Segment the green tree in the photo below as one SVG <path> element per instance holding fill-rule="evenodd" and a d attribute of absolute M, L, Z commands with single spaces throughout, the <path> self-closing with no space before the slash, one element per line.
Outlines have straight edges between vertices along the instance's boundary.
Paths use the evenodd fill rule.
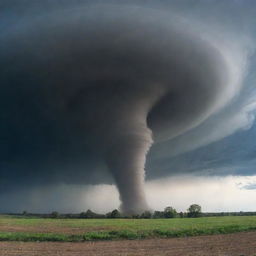
<path fill-rule="evenodd" d="M 81 212 L 79 215 L 80 218 L 87 218 L 87 216 L 86 212 Z"/>
<path fill-rule="evenodd" d="M 173 207 L 169 206 L 165 208 L 164 211 L 164 217 L 167 218 L 173 218 L 177 217 L 177 212 Z"/>
<path fill-rule="evenodd" d="M 140 216 L 140 218 L 149 219 L 152 217 L 152 213 L 150 211 L 147 211 L 143 212 Z"/>
<path fill-rule="evenodd" d="M 57 211 L 53 211 L 51 214 L 51 217 L 54 218 L 58 218 L 59 217 L 59 213 Z"/>
<path fill-rule="evenodd" d="M 80 217 L 83 218 L 97 218 L 98 215 L 89 209 L 85 212 L 80 213 Z"/>
<path fill-rule="evenodd" d="M 156 219 L 160 218 L 164 218 L 164 212 L 162 211 L 155 211 L 153 215 L 153 218 L 157 218 Z"/>
<path fill-rule="evenodd" d="M 136 213 L 132 214 L 131 216 L 127 216 L 130 217 L 133 219 L 139 219 L 140 218 L 140 214 L 134 214 Z"/>
<path fill-rule="evenodd" d="M 201 206 L 197 204 L 194 204 L 190 205 L 190 206 L 188 210 L 188 217 L 193 217 L 191 218 L 200 217 L 202 215 Z"/>
<path fill-rule="evenodd" d="M 184 218 L 184 213 L 183 212 L 179 212 L 179 216 L 180 218 Z"/>
<path fill-rule="evenodd" d="M 110 219 L 111 218 L 120 218 L 121 217 L 121 213 L 116 209 L 114 210 L 108 215 Z"/>

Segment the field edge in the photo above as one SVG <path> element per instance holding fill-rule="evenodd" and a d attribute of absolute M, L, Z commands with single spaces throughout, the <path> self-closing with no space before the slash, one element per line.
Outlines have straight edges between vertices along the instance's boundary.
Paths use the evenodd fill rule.
<path fill-rule="evenodd" d="M 244 227 L 237 225 L 228 225 L 230 226 L 218 227 L 205 229 L 194 228 L 179 230 L 159 230 L 161 229 L 136 231 L 126 230 L 100 231 L 87 232 L 83 234 L 71 234 L 49 233 L 40 233 L 18 232 L 0 232 L 0 241 L 10 241 L 33 242 L 78 242 L 95 241 L 118 240 L 137 240 L 155 238 L 168 238 L 187 237 L 207 235 L 228 234 L 242 232 L 252 231 L 256 231 L 256 226 L 250 227 Z"/>

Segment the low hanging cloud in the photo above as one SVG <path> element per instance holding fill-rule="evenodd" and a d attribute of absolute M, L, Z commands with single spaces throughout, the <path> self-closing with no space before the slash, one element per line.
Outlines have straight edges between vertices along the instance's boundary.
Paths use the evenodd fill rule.
<path fill-rule="evenodd" d="M 146 183 L 145 188 L 148 202 L 153 210 L 162 210 L 167 206 L 172 206 L 178 211 L 187 211 L 188 207 L 193 203 L 197 203 L 201 205 L 204 212 L 255 211 L 256 195 L 256 190 L 252 187 L 256 180 L 256 176 L 234 176 L 218 177 L 196 176 L 187 174 L 180 176 L 174 176 L 170 178 L 156 179 Z M 113 185 L 74 185 L 60 184 L 58 185 L 50 185 L 43 187 L 39 187 L 29 190 L 22 190 L 17 193 L 10 193 L 8 197 L 2 193 L 0 196 L 0 204 L 3 205 L 2 212 L 21 212 L 25 210 L 29 212 L 46 213 L 50 213 L 53 211 L 58 211 L 64 213 L 78 213 L 90 209 L 99 213 L 105 213 L 117 208 L 120 204 L 117 187 Z"/>
<path fill-rule="evenodd" d="M 109 182 L 104 177 L 108 168 L 118 188 L 124 212 L 139 212 L 148 208 L 144 188 L 144 184 L 146 156 L 153 143 L 156 143 L 155 149 L 161 157 L 168 157 L 188 151 L 221 139 L 244 127 L 247 121 L 247 127 L 252 126 L 253 116 L 248 116 L 255 108 L 254 101 L 244 104 L 239 116 L 231 110 L 218 114 L 240 95 L 247 68 L 248 48 L 244 49 L 244 40 L 239 45 L 230 38 L 221 36 L 213 29 L 210 33 L 195 26 L 176 14 L 138 7 L 113 5 L 95 6 L 91 5 L 64 9 L 50 9 L 38 18 L 28 13 L 20 24 L 14 23 L 4 30 L 0 38 L 0 66 L 1 132 L 4 141 L 1 151 L 1 177 L 3 189 L 20 176 L 24 184 L 44 184 L 65 182 L 89 184 L 91 175 L 100 176 L 103 182 Z M 218 133 L 210 132 L 212 127 L 218 128 Z M 174 148 L 173 152 L 163 147 Z"/>

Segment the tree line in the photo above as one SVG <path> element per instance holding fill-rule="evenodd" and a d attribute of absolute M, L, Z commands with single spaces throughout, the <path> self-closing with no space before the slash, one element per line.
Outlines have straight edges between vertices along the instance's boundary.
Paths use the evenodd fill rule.
<path fill-rule="evenodd" d="M 163 211 L 146 211 L 140 214 L 126 215 L 122 214 L 119 210 L 116 209 L 112 211 L 105 214 L 101 214 L 94 212 L 90 209 L 86 211 L 77 214 L 71 213 L 73 214 L 62 214 L 56 211 L 48 214 L 39 214 L 29 213 L 26 211 L 24 211 L 20 214 L 9 214 L 12 215 L 18 215 L 30 217 L 53 218 L 70 218 L 93 219 L 101 219 L 108 218 L 112 219 L 117 218 L 126 218 L 143 219 L 176 218 L 186 218 L 209 217 L 233 216 L 256 216 L 256 212 L 242 212 L 244 211 L 236 212 L 202 212 L 201 206 L 197 204 L 193 204 L 184 212 L 179 212 L 174 208 L 170 206 L 166 207 Z"/>
<path fill-rule="evenodd" d="M 91 211 L 90 209 L 86 211 L 79 214 L 60 214 L 59 212 L 55 211 L 49 214 L 32 214 L 25 211 L 23 211 L 22 215 L 27 217 L 31 216 L 49 218 L 82 218 L 86 219 L 103 218 L 134 218 L 139 219 L 139 218 L 143 219 L 158 218 L 174 218 L 197 217 L 201 217 L 202 215 L 201 206 L 197 204 L 193 204 L 188 208 L 187 212 L 177 212 L 176 209 L 170 206 L 166 207 L 163 211 L 146 211 L 140 214 L 125 215 L 120 212 L 120 211 L 116 209 L 112 211 L 105 214 L 101 214 Z"/>

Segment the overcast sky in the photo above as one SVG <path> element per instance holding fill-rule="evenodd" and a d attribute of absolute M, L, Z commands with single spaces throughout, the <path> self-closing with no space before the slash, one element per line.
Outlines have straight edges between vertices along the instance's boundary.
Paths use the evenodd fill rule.
<path fill-rule="evenodd" d="M 255 122 L 256 106 L 256 57 L 255 53 L 256 25 L 255 11 L 256 2 L 252 0 L 198 0 L 162 1 L 125 1 L 103 1 L 108 6 L 118 6 L 116 10 L 121 6 L 146 9 L 151 11 L 140 11 L 145 17 L 149 13 L 157 15 L 162 12 L 165 21 L 175 22 L 177 17 L 182 24 L 188 24 L 190 29 L 216 48 L 226 59 L 230 76 L 229 81 L 231 89 L 226 91 L 225 86 L 219 88 L 219 100 L 205 116 L 191 125 L 178 134 L 169 122 L 163 130 L 153 127 L 158 111 L 146 118 L 157 137 L 147 156 L 146 167 L 146 197 L 151 209 L 162 209 L 169 204 L 181 211 L 186 210 L 190 204 L 195 203 L 202 205 L 204 211 L 256 211 L 256 126 Z M 0 64 L 2 77 L 0 83 L 0 212 L 12 212 L 25 210 L 36 212 L 49 212 L 55 210 L 66 212 L 79 212 L 89 208 L 102 213 L 119 207 L 120 202 L 115 182 L 104 161 L 94 152 L 102 150 L 97 140 L 92 150 L 83 144 L 82 139 L 89 140 L 98 133 L 77 134 L 65 118 L 53 115 L 50 109 L 41 110 L 40 105 L 42 100 L 33 89 L 26 95 L 22 88 L 31 88 L 32 83 L 46 81 L 47 86 L 60 78 L 54 77 L 45 69 L 39 72 L 35 63 L 22 55 L 22 47 L 28 43 L 36 51 L 36 47 L 41 47 L 39 34 L 17 37 L 26 39 L 20 43 L 12 39 L 23 31 L 33 31 L 33 21 L 39 19 L 39 25 L 48 20 L 54 22 L 56 17 L 62 13 L 74 13 L 82 7 L 89 16 L 88 6 L 92 6 L 92 1 L 23 1 L 2 1 L 0 5 L 1 22 L 0 27 Z M 100 94 L 96 91 L 90 95 L 100 95 L 101 103 L 97 110 L 107 106 L 108 102 L 103 104 L 105 97 L 112 97 L 113 91 Z M 65 82 L 79 83 L 81 79 L 74 69 L 71 77 L 63 75 Z M 73 102 L 71 115 L 75 117 L 81 106 Z M 36 77 L 23 75 L 23 69 L 38 73 Z M 162 65 L 164 57 L 153 58 L 151 53 L 149 61 L 153 60 Z M 139 71 L 143 73 L 152 72 L 150 64 Z M 65 63 L 58 66 L 54 71 L 61 72 L 65 67 Z M 127 54 L 133 52 L 131 45 L 127 44 Z M 55 111 L 63 102 L 59 97 L 56 106 Z M 66 91 L 61 96 L 66 97 L 73 91 Z M 142 63 L 139 55 L 136 59 L 138 66 Z M 211 66 L 203 57 L 198 57 L 198 61 L 204 61 Z M 102 149 L 109 140 L 102 137 L 104 141 Z M 53 93 L 48 98 L 55 102 Z M 97 122 L 97 131 L 103 129 Z M 64 49 L 56 47 L 63 55 Z M 209 55 L 217 58 L 212 50 Z M 138 77 L 140 82 L 149 81 Z M 195 45 L 203 46 L 201 41 Z M 112 131 L 119 132 L 115 126 Z M 106 132 L 110 138 L 113 133 Z M 46 96 L 46 91 L 39 91 Z M 161 70 L 165 76 L 167 72 Z M 82 113 L 89 116 L 88 112 Z M 153 32 L 161 36 L 159 32 Z"/>

